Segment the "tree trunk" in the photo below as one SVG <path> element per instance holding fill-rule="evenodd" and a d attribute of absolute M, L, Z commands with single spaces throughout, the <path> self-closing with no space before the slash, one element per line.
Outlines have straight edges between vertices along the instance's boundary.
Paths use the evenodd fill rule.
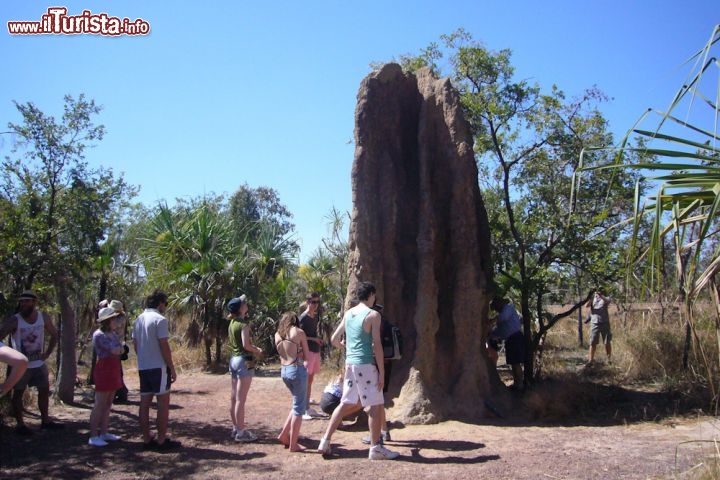
<path fill-rule="evenodd" d="M 77 374 L 76 349 L 76 316 L 69 297 L 67 281 L 64 277 L 56 280 L 55 285 L 58 304 L 60 307 L 60 335 L 59 342 L 57 347 L 59 351 L 60 355 L 58 374 L 56 381 L 56 396 L 62 401 L 66 403 L 73 403 L 74 399 L 74 391 Z"/>
<path fill-rule="evenodd" d="M 204 346 L 206 361 L 206 367 L 211 367 L 212 363 L 212 337 L 207 332 L 203 337 L 204 342 Z"/>
<path fill-rule="evenodd" d="M 691 311 L 691 307 L 686 299 L 684 303 L 685 307 L 685 321 L 684 325 L 685 329 L 685 337 L 682 360 L 683 369 L 687 370 L 689 362 L 689 354 L 692 344 L 692 332 Z"/>

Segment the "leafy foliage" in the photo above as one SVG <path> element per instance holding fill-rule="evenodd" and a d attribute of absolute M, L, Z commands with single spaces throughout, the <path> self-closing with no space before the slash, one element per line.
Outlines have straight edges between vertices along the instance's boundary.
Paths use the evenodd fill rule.
<path fill-rule="evenodd" d="M 492 51 L 474 41 L 468 33 L 461 29 L 441 38 L 448 55 L 448 75 L 459 92 L 465 115 L 471 126 L 480 176 L 479 180 L 491 227 L 497 276 L 502 292 L 517 298 L 523 317 L 531 353 L 536 353 L 544 335 L 554 322 L 573 311 L 552 317 L 545 316 L 543 308 L 547 296 L 558 292 L 558 287 L 584 280 L 588 289 L 595 283 L 613 282 L 620 275 L 624 253 L 608 245 L 620 245 L 624 230 L 610 228 L 623 218 L 624 212 L 630 211 L 637 175 L 625 172 L 610 176 L 595 175 L 582 185 L 583 197 L 572 198 L 572 176 L 579 166 L 580 153 L 586 146 L 612 144 L 612 136 L 597 105 L 607 99 L 597 88 L 590 88 L 577 98 L 568 99 L 555 85 L 545 94 L 538 85 L 515 79 L 510 50 Z M 432 44 L 416 61 L 404 60 L 406 68 L 424 64 L 442 75 L 443 70 L 438 61 L 447 53 Z M 576 288 L 562 296 L 575 299 L 577 309 L 583 296 Z M 608 160 L 600 151 L 587 162 L 602 163 Z M 526 365 L 526 379 L 532 379 L 531 354 Z"/>

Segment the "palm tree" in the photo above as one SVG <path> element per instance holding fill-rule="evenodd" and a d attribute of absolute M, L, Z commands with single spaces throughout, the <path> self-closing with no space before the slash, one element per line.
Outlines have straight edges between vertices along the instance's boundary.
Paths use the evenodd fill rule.
<path fill-rule="evenodd" d="M 215 361 L 219 362 L 221 357 L 222 319 L 224 300 L 231 295 L 233 281 L 241 267 L 244 258 L 239 255 L 241 247 L 232 240 L 235 232 L 228 217 L 224 215 L 210 202 L 202 202 L 197 205 L 172 211 L 167 205 L 160 205 L 152 224 L 153 238 L 146 239 L 145 256 L 148 272 L 157 282 L 170 290 L 173 306 L 190 314 L 190 323 L 184 336 L 190 345 L 197 345 L 202 338 L 205 344 L 206 365 L 212 364 L 211 347 L 215 339 Z"/>
<path fill-rule="evenodd" d="M 720 249 L 715 241 L 718 234 L 718 213 L 720 209 L 720 153 L 718 129 L 720 118 L 720 84 L 714 84 L 710 77 L 716 78 L 720 65 L 717 58 L 720 51 L 720 25 L 717 25 L 705 46 L 685 63 L 691 65 L 690 74 L 665 111 L 648 110 L 622 140 L 617 157 L 617 163 L 600 168 L 640 168 L 647 178 L 658 185 L 655 195 L 645 200 L 636 195 L 634 222 L 635 226 L 630 257 L 633 264 L 644 268 L 643 283 L 658 290 L 663 287 L 664 244 L 669 237 L 674 245 L 677 282 L 684 302 L 686 339 L 683 364 L 687 369 L 688 355 L 694 331 L 692 305 L 704 288 L 710 287 L 718 315 L 716 327 L 720 339 L 720 311 L 718 287 L 715 278 L 720 270 Z M 658 162 L 631 165 L 624 161 L 629 152 L 639 152 L 653 156 Z M 652 233 L 647 245 L 640 245 L 639 225 L 648 215 L 652 222 Z M 639 127 L 649 118 L 658 118 L 656 127 L 650 130 Z M 630 141 L 630 135 L 637 135 L 648 146 L 632 147 Z M 717 397 L 714 384 L 710 380 L 713 396 Z"/>

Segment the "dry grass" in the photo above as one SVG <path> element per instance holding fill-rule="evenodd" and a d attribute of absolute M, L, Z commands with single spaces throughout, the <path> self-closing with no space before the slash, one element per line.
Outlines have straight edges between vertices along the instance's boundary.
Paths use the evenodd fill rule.
<path fill-rule="evenodd" d="M 640 311 L 611 316 L 613 339 L 613 363 L 608 365 L 603 345 L 597 347 L 595 367 L 584 367 L 587 356 L 589 332 L 589 325 L 583 324 L 583 345 L 578 341 L 578 319 L 567 319 L 558 323 L 547 335 L 543 359 L 542 378 L 525 397 L 525 404 L 532 418 L 545 421 L 561 421 L 565 418 L 587 418 L 598 415 L 620 420 L 651 420 L 700 410 L 711 415 L 715 412 L 717 400 L 712 387 L 719 388 L 720 370 L 718 363 L 718 349 L 714 322 L 708 310 L 697 312 L 696 331 L 687 369 L 683 368 L 682 357 L 685 338 L 683 324 L 679 317 L 667 316 L 662 323 L 659 316 Z"/>

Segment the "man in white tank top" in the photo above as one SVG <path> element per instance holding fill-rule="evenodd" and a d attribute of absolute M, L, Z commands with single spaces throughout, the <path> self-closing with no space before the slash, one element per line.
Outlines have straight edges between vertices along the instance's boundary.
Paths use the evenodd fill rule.
<path fill-rule="evenodd" d="M 51 317 L 37 309 L 37 297 L 34 292 L 27 290 L 20 295 L 18 303 L 18 312 L 4 322 L 0 328 L 0 338 L 4 338 L 10 333 L 12 347 L 27 357 L 28 361 L 28 366 L 23 377 L 14 385 L 12 401 L 13 413 L 17 423 L 15 432 L 20 435 L 31 435 L 32 431 L 25 425 L 23 417 L 23 395 L 28 386 L 36 386 L 38 393 L 38 406 L 41 416 L 41 429 L 53 429 L 64 428 L 62 424 L 52 421 L 49 416 L 49 375 L 45 361 L 52 353 L 57 343 L 58 334 Z M 45 347 L 45 332 L 49 338 L 47 347 Z"/>

